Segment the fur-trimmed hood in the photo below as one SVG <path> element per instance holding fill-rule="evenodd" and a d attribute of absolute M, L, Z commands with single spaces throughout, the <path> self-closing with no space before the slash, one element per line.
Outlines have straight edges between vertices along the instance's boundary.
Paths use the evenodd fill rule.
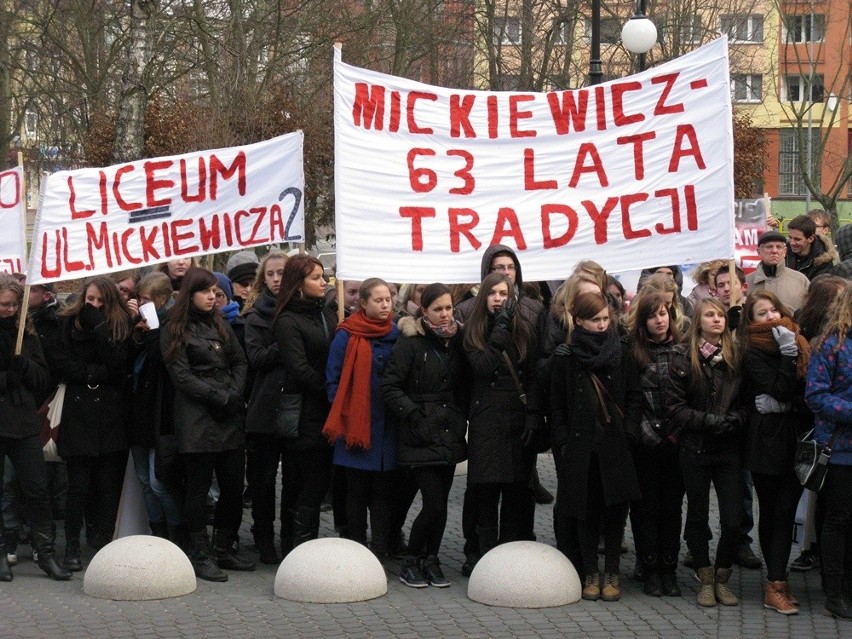
<path fill-rule="evenodd" d="M 416 318 L 409 316 L 405 316 L 399 320 L 398 327 L 402 335 L 406 337 L 412 337 L 418 335 L 425 336 L 425 329 L 423 326 L 421 318 Z"/>

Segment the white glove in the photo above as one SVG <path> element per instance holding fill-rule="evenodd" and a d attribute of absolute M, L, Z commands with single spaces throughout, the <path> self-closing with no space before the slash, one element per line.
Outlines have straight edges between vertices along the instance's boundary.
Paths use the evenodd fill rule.
<path fill-rule="evenodd" d="M 759 414 L 787 413 L 791 408 L 790 403 L 785 403 L 779 402 L 771 396 L 767 394 L 762 394 L 755 397 L 755 405 Z"/>
<path fill-rule="evenodd" d="M 798 356 L 798 347 L 796 343 L 796 338 L 795 333 L 782 326 L 777 326 L 772 328 L 772 333 L 775 340 L 779 346 L 780 354 L 787 356 Z"/>

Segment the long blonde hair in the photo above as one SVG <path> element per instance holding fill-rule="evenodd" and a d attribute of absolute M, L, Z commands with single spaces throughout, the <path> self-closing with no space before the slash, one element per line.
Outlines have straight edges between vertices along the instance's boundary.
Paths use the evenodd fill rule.
<path fill-rule="evenodd" d="M 268 261 L 272 259 L 283 259 L 285 262 L 289 259 L 287 253 L 278 249 L 271 249 L 261 260 L 258 267 L 255 279 L 250 289 L 241 314 L 244 315 L 250 310 L 256 301 L 261 295 L 265 286 L 265 272 Z"/>
<path fill-rule="evenodd" d="M 837 335 L 837 343 L 835 346 L 835 352 L 839 351 L 845 340 L 849 337 L 852 332 L 852 285 L 847 284 L 846 288 L 839 293 L 829 310 L 825 328 L 818 340 L 818 348 L 831 336 Z"/>
<path fill-rule="evenodd" d="M 588 271 L 585 270 L 581 271 L 577 271 L 563 282 L 554 295 L 551 305 L 551 312 L 556 318 L 560 320 L 566 332 L 566 343 L 570 342 L 570 338 L 574 325 L 573 317 L 571 311 L 574 302 L 580 293 L 580 287 L 582 283 L 589 283 L 594 284 L 600 287 L 600 283 L 598 279 Z M 600 289 L 602 295 L 605 289 Z"/>
<path fill-rule="evenodd" d="M 676 281 L 668 275 L 663 273 L 654 273 L 645 279 L 639 293 L 651 292 L 668 293 L 672 293 L 672 303 L 669 309 L 670 319 L 674 324 L 679 332 L 683 332 L 686 322 L 684 310 L 680 299 L 679 290 Z"/>
<path fill-rule="evenodd" d="M 735 375 L 739 362 L 739 350 L 731 332 L 727 319 L 727 314 L 722 302 L 715 298 L 703 298 L 697 303 L 691 326 L 687 336 L 687 341 L 692 372 L 693 382 L 699 381 L 703 384 L 704 376 L 702 372 L 700 348 L 702 339 L 701 322 L 701 317 L 706 307 L 712 306 L 725 317 L 725 328 L 721 336 L 720 344 L 721 348 L 721 355 L 730 375 Z"/>

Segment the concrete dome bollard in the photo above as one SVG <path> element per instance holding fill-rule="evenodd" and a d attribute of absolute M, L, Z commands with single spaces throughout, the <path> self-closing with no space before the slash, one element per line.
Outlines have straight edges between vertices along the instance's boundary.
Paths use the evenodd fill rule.
<path fill-rule="evenodd" d="M 196 591 L 196 578 L 190 561 L 179 547 L 168 540 L 148 535 L 134 535 L 115 540 L 103 547 L 93 558 L 86 570 L 83 583 L 83 593 L 96 598 L 123 601 L 136 601 L 166 599 L 185 595 Z"/>
<path fill-rule="evenodd" d="M 370 600 L 387 594 L 387 579 L 383 566 L 370 550 L 355 541 L 339 538 L 323 538 L 306 542 L 293 549 L 282 562 L 276 574 L 274 592 L 277 597 L 305 603 L 344 603 Z"/>
<path fill-rule="evenodd" d="M 576 602 L 581 599 L 581 584 L 577 571 L 569 560 L 558 550 L 545 544 L 528 541 L 519 541 L 499 545 L 482 557 L 476 565 L 468 582 L 468 596 L 471 600 L 491 606 L 522 608 L 543 608 L 560 606 Z"/>
<path fill-rule="evenodd" d="M 463 461 L 456 464 L 454 472 L 454 476 L 458 477 L 459 476 L 463 476 L 467 475 L 468 471 L 468 460 Z"/>

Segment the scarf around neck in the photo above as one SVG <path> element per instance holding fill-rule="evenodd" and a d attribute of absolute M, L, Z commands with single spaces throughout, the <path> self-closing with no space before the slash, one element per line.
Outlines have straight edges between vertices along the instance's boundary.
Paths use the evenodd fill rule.
<path fill-rule="evenodd" d="M 430 323 L 425 316 L 421 318 L 424 326 L 434 334 L 439 337 L 445 339 L 450 339 L 458 332 L 458 324 L 454 319 L 447 326 L 437 326 Z"/>
<path fill-rule="evenodd" d="M 583 367 L 594 372 L 603 370 L 617 364 L 621 357 L 621 341 L 616 330 L 612 327 L 603 332 L 593 332 L 576 325 L 571 336 L 571 352 L 577 359 Z"/>
<path fill-rule="evenodd" d="M 781 326 L 795 333 L 799 353 L 797 363 L 797 375 L 798 379 L 804 379 L 807 372 L 810 355 L 810 346 L 808 342 L 801 334 L 798 325 L 789 318 L 783 317 L 777 320 L 757 323 L 751 323 L 746 326 L 745 339 L 747 347 L 753 347 L 765 352 L 775 354 L 780 352 L 779 347 L 772 333 L 772 329 L 777 326 Z"/>
<path fill-rule="evenodd" d="M 349 336 L 337 391 L 322 432 L 332 444 L 343 436 L 347 448 L 358 448 L 369 449 L 371 445 L 371 394 L 372 348 L 371 340 L 387 336 L 393 329 L 393 319 L 390 314 L 386 320 L 374 320 L 367 317 L 362 308 L 342 321 L 338 328 L 347 332 Z"/>

